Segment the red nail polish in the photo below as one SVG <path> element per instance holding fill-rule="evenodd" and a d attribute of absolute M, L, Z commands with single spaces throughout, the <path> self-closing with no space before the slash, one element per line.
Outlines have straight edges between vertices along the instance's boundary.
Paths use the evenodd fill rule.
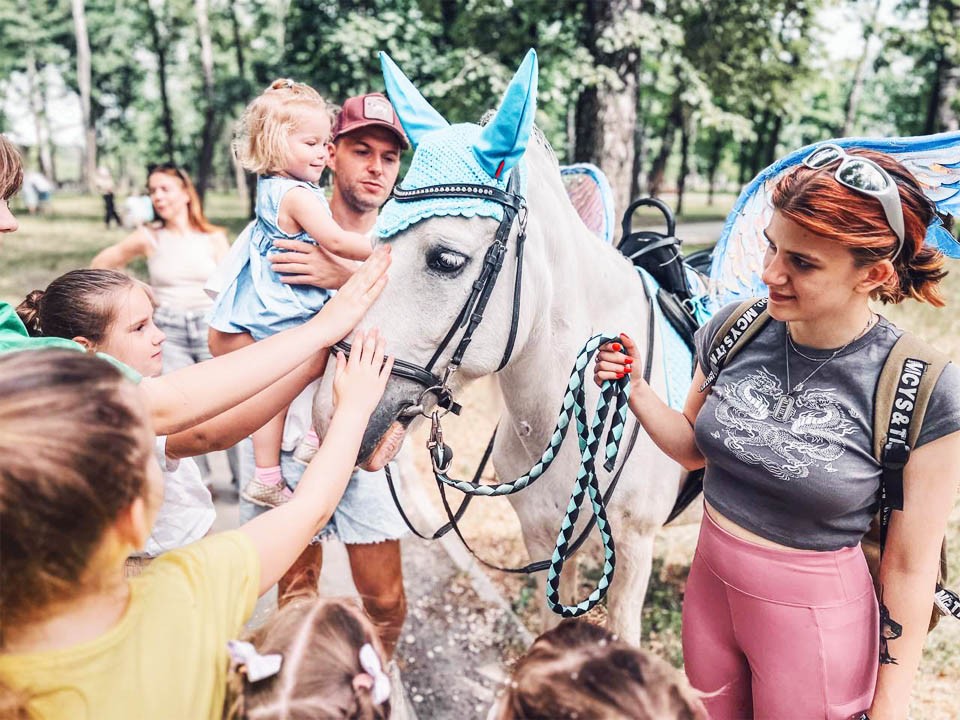
<path fill-rule="evenodd" d="M 615 352 L 619 352 L 623 349 L 622 348 L 621 344 L 617 343 L 613 343 L 610 348 Z"/>
<path fill-rule="evenodd" d="M 625 365 L 624 369 L 624 373 L 627 374 L 631 373 L 632 371 L 632 366 L 630 365 Z"/>
<path fill-rule="evenodd" d="M 619 372 L 616 377 L 617 379 L 621 379 L 623 378 L 625 374 L 624 372 Z"/>
<path fill-rule="evenodd" d="M 629 356 L 626 356 L 624 363 L 628 365 L 632 364 L 633 360 L 633 358 Z"/>

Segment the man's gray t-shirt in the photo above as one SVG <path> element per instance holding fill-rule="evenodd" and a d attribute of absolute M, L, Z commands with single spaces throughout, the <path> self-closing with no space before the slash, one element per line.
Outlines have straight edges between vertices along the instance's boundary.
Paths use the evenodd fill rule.
<path fill-rule="evenodd" d="M 873 401 L 876 382 L 890 350 L 903 332 L 881 317 L 874 327 L 814 373 L 799 392 L 794 393 L 796 408 L 791 418 L 780 422 L 771 415 L 786 386 L 785 324 L 772 319 L 723 367 L 695 422 L 696 443 L 707 461 L 704 479 L 704 497 L 720 513 L 751 532 L 788 547 L 816 550 L 833 550 L 858 544 L 876 511 L 881 467 L 873 456 Z M 951 363 L 945 368 L 930 399 L 916 447 L 960 429 L 960 368 Z M 795 345 L 789 352 L 791 386 L 795 387 L 835 351 Z M 721 309 L 696 335 L 697 360 L 705 375 L 711 370 L 706 359 L 715 334 L 737 306 L 736 302 Z"/>

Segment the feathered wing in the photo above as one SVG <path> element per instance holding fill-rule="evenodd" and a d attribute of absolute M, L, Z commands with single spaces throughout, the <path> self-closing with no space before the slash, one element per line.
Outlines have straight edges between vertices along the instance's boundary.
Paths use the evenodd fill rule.
<path fill-rule="evenodd" d="M 613 198 L 608 179 L 598 167 L 588 163 L 560 167 L 561 177 L 569 198 L 583 222 L 592 232 L 605 242 L 613 243 L 615 223 Z"/>
<path fill-rule="evenodd" d="M 762 171 L 742 192 L 727 219 L 714 253 L 710 274 L 712 303 L 714 308 L 739 299 L 766 294 L 766 287 L 760 278 L 765 247 L 763 231 L 770 221 L 773 212 L 770 200 L 774 187 L 783 175 L 801 163 L 814 147 L 824 143 L 819 142 L 798 149 Z M 927 136 L 885 139 L 867 138 L 846 138 L 828 141 L 846 148 L 861 148 L 879 151 L 891 155 L 911 171 L 941 213 L 960 218 L 960 131 Z M 960 245 L 943 227 L 933 227 L 927 236 L 927 242 L 937 247 L 949 257 L 960 258 Z"/>

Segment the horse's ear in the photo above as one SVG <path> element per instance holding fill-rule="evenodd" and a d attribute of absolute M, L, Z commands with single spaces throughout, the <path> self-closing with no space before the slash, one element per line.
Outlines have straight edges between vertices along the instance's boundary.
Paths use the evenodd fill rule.
<path fill-rule="evenodd" d="M 379 56 L 387 94 L 413 147 L 416 148 L 423 136 L 432 131 L 448 127 L 449 123 L 429 104 L 399 68 L 385 52 L 380 52 Z"/>
<path fill-rule="evenodd" d="M 491 177 L 498 178 L 515 165 L 526 150 L 535 117 L 538 76 L 538 64 L 536 52 L 530 49 L 507 89 L 495 116 L 484 128 L 480 138 L 473 149 L 475 156 Z"/>

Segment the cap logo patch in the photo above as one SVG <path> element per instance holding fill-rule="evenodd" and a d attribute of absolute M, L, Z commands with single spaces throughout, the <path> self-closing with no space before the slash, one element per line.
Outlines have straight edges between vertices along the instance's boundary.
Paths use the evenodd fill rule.
<path fill-rule="evenodd" d="M 363 117 L 369 120 L 378 120 L 393 124 L 394 111 L 389 101 L 382 97 L 368 96 L 363 99 Z"/>

